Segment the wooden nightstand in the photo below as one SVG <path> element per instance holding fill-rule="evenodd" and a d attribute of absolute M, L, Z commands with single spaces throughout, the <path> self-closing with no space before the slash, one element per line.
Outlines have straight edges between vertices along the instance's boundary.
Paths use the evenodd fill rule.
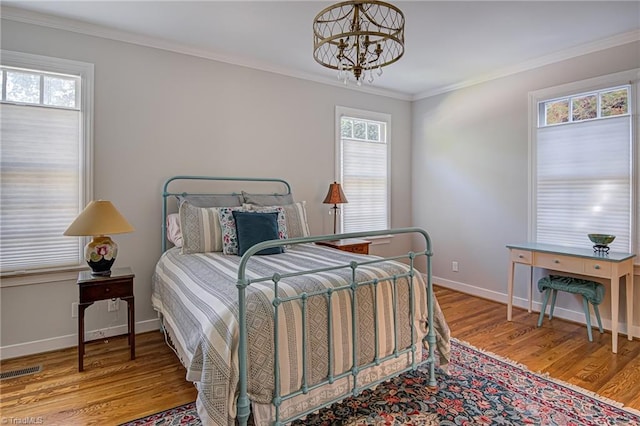
<path fill-rule="evenodd" d="M 360 254 L 369 254 L 369 246 L 371 243 L 370 241 L 358 239 L 342 239 L 338 240 L 335 240 L 316 242 L 316 244 L 326 246 L 340 250 Z"/>
<path fill-rule="evenodd" d="M 134 274 L 130 268 L 116 268 L 111 271 L 111 276 L 93 276 L 90 271 L 80 271 L 77 282 L 79 290 L 78 319 L 78 371 L 83 372 L 83 361 L 85 350 L 84 331 L 84 315 L 86 308 L 90 306 L 97 301 L 119 298 L 127 302 L 128 312 L 128 337 L 130 349 L 130 360 L 135 359 L 135 315 L 133 285 Z"/>

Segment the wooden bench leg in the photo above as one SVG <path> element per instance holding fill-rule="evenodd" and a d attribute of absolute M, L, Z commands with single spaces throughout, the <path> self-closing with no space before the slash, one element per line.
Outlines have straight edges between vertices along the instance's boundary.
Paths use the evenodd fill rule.
<path fill-rule="evenodd" d="M 583 308 L 585 313 L 587 329 L 588 337 L 590 342 L 594 341 L 593 340 L 591 325 L 590 315 L 589 308 L 589 303 L 586 297 L 583 296 Z"/>
<path fill-rule="evenodd" d="M 547 305 L 551 291 L 551 289 L 547 288 L 544 294 L 544 296 L 543 305 L 541 309 L 540 314 L 537 325 L 539 328 L 542 324 Z"/>
<path fill-rule="evenodd" d="M 604 333 L 604 332 L 599 311 L 598 305 L 594 304 L 593 303 L 593 308 L 597 319 L 599 330 L 600 334 Z"/>
<path fill-rule="evenodd" d="M 549 320 L 552 320 L 553 316 L 554 309 L 555 307 L 558 290 L 557 289 L 553 289 L 551 304 L 549 315 Z"/>

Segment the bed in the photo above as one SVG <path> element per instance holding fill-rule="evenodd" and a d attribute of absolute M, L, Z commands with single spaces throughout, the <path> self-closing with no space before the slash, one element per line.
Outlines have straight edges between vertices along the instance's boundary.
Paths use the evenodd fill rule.
<path fill-rule="evenodd" d="M 285 424 L 426 363 L 430 376 L 430 386 L 436 387 L 435 364 L 447 368 L 449 352 L 449 331 L 432 289 L 430 264 L 431 244 L 428 234 L 419 227 L 337 235 L 310 236 L 306 219 L 305 203 L 293 200 L 290 184 L 280 179 L 178 176 L 167 179 L 163 188 L 162 254 L 155 268 L 152 283 L 152 303 L 159 316 L 168 341 L 187 370 L 186 378 L 198 388 L 197 409 L 203 425 L 246 425 L 251 413 L 255 425 Z M 313 243 L 341 238 L 361 238 L 410 233 L 423 238 L 425 250 L 387 258 L 343 252 Z M 171 185 L 190 183 L 239 184 L 239 191 L 213 192 L 170 190 Z M 275 185 L 278 191 L 245 193 L 243 186 L 257 183 Z M 424 276 L 415 269 L 414 262 L 420 255 L 426 258 L 427 272 Z"/>

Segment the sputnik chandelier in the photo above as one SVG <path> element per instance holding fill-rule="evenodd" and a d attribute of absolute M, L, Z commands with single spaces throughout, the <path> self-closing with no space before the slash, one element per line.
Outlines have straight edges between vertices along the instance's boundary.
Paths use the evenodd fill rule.
<path fill-rule="evenodd" d="M 359 86 L 365 78 L 370 83 L 374 82 L 374 73 L 381 77 L 383 67 L 395 62 L 404 54 L 404 15 L 399 9 L 390 4 L 377 0 L 361 1 L 356 0 L 338 3 L 323 10 L 316 16 L 313 23 L 314 41 L 314 59 L 323 66 L 338 70 L 338 78 L 347 84 L 352 74 Z"/>

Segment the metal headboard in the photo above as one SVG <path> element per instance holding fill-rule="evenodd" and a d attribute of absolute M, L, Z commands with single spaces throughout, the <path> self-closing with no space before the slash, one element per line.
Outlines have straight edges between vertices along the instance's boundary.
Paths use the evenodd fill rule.
<path fill-rule="evenodd" d="M 291 194 L 291 185 L 283 179 L 275 178 L 230 177 L 180 175 L 167 179 L 164 184 L 162 194 L 163 199 L 162 218 L 162 252 L 164 253 L 167 248 L 167 226 L 166 222 L 167 214 L 167 199 L 172 196 L 201 195 L 239 195 L 244 188 L 240 188 L 237 192 L 223 193 L 187 192 L 170 192 L 169 187 L 172 182 L 183 181 L 211 181 L 252 182 L 275 183 L 284 185 L 285 192 L 266 192 L 263 194 L 274 195 L 287 195 Z"/>

